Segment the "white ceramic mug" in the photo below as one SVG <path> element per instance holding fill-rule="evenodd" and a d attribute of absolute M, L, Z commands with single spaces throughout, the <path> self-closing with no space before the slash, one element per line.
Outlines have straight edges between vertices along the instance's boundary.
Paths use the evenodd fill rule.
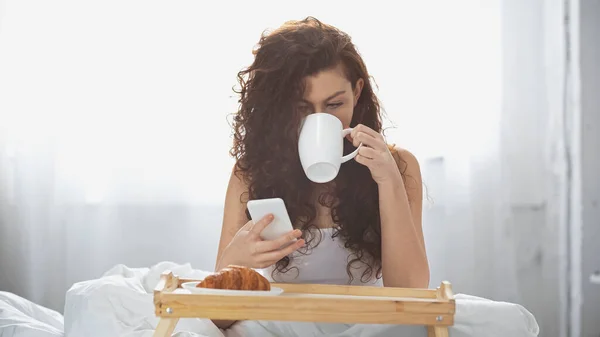
<path fill-rule="evenodd" d="M 343 156 L 343 138 L 352 132 L 352 128 L 343 129 L 341 121 L 336 117 L 330 114 L 324 113 L 313 113 L 303 119 L 300 131 L 298 147 L 301 164 L 306 175 L 311 181 L 318 183 L 325 183 L 333 180 L 338 174 L 341 164 L 348 161 L 356 156 L 361 145 L 354 151 L 347 155 Z"/>

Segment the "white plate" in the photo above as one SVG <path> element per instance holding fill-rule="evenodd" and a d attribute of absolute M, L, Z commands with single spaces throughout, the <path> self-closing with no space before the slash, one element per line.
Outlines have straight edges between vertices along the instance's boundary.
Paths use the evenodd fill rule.
<path fill-rule="evenodd" d="M 284 292 L 282 288 L 276 287 L 271 287 L 270 291 L 260 291 L 238 290 L 219 289 L 203 288 L 197 288 L 196 285 L 200 282 L 195 281 L 193 282 L 188 282 L 182 283 L 182 288 L 187 290 L 195 294 L 218 295 L 246 296 L 277 296 Z"/>

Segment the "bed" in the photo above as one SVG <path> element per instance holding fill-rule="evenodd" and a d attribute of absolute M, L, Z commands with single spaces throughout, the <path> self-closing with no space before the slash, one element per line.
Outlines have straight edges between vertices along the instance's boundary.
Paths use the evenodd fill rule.
<path fill-rule="evenodd" d="M 341 316 L 336 316 L 331 305 L 321 312 L 319 316 L 332 316 L 325 319 L 304 316 L 305 321 L 283 319 L 279 316 L 256 316 L 236 324 L 232 328 L 225 331 L 218 329 L 209 319 L 196 317 L 196 310 L 186 317 L 167 317 L 168 297 L 160 299 L 156 292 L 170 291 L 175 283 L 178 288 L 183 280 L 203 279 L 209 272 L 194 269 L 188 264 L 181 264 L 165 261 L 149 267 L 133 268 L 118 264 L 96 279 L 76 283 L 66 292 L 64 316 L 13 294 L 0 292 L 0 337 L 55 337 L 59 336 L 112 337 L 116 336 L 131 337 L 153 337 L 156 332 L 177 337 L 222 337 L 329 336 L 333 337 L 352 336 L 364 337 L 393 336 L 428 337 L 427 325 L 448 327 L 448 335 L 452 337 L 498 337 L 502 336 L 523 337 L 539 336 L 539 328 L 534 316 L 519 304 L 491 300 L 459 293 L 453 295 L 453 301 L 449 299 L 438 302 L 446 303 L 446 310 L 453 307 L 441 321 L 424 321 L 419 324 L 391 324 L 391 319 L 398 319 L 398 315 L 388 313 L 378 324 L 373 323 L 378 314 L 354 314 L 357 322 L 335 323 Z M 334 288 L 315 286 L 288 285 L 286 290 L 290 293 L 341 291 L 346 291 L 346 287 Z M 207 302 L 205 308 L 223 312 L 224 303 Z M 447 288 L 443 290 L 431 290 L 428 294 L 436 293 L 436 300 L 440 291 L 451 294 Z M 161 322 L 162 316 L 172 320 Z M 176 312 L 171 304 L 171 315 Z M 445 319 L 451 315 L 453 320 L 449 321 Z M 157 310 L 157 304 L 165 311 Z M 365 292 L 373 291 L 365 288 Z"/>

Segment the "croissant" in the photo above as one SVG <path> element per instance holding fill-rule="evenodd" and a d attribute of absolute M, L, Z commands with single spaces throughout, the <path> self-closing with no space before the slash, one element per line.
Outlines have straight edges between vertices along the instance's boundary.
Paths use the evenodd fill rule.
<path fill-rule="evenodd" d="M 268 291 L 271 289 L 269 281 L 263 276 L 254 270 L 243 266 L 230 265 L 218 272 L 205 277 L 203 281 L 199 282 L 196 287 L 203 288 L 238 290 Z"/>

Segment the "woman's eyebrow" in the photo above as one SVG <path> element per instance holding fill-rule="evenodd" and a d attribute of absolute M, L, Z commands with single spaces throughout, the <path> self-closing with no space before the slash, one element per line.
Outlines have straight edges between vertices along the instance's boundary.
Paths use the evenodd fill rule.
<path fill-rule="evenodd" d="M 334 98 L 339 95 L 343 94 L 347 91 L 343 90 L 342 90 L 337 92 L 325 99 L 325 101 L 328 101 Z"/>
<path fill-rule="evenodd" d="M 343 90 L 340 90 L 331 95 L 324 100 L 326 102 L 340 95 L 345 93 L 347 91 Z M 309 104 L 313 104 L 312 103 L 306 100 L 307 99 L 302 99 L 302 102 Z"/>

